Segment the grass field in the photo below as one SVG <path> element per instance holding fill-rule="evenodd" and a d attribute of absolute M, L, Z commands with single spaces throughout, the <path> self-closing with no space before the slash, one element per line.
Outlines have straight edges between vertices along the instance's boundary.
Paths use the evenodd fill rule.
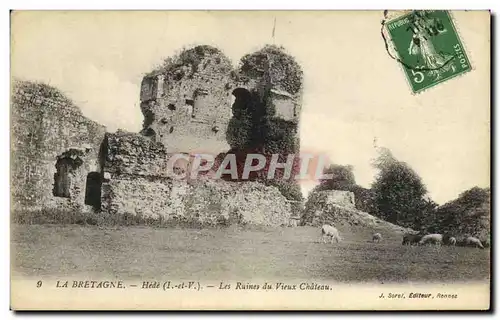
<path fill-rule="evenodd" d="M 458 247 L 410 247 L 401 245 L 401 235 L 387 235 L 382 243 L 370 243 L 370 232 L 363 230 L 351 230 L 343 232 L 344 241 L 338 244 L 325 244 L 320 242 L 320 228 L 306 227 L 267 229 L 263 228 L 243 229 L 232 227 L 224 229 L 196 229 L 129 227 L 107 227 L 68 225 L 25 225 L 13 224 L 11 230 L 12 274 L 27 276 L 73 276 L 154 279 L 160 278 L 181 279 L 232 279 L 297 279 L 326 280 L 342 282 L 427 282 L 490 281 L 490 250 Z"/>

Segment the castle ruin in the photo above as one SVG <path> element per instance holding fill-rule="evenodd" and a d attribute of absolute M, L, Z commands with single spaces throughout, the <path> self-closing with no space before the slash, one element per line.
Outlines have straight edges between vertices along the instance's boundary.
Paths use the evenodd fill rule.
<path fill-rule="evenodd" d="M 141 87 L 141 108 L 144 118 L 142 134 L 162 143 L 171 152 L 189 152 L 204 151 L 216 154 L 229 150 L 226 135 L 229 121 L 233 117 L 232 106 L 234 101 L 247 98 L 250 92 L 256 92 L 259 99 L 274 105 L 277 116 L 289 121 L 298 121 L 300 112 L 302 81 L 299 67 L 293 70 L 286 59 L 293 60 L 276 47 L 269 47 L 250 55 L 245 56 L 240 67 L 233 70 L 230 60 L 218 49 L 208 46 L 198 46 L 182 52 L 176 57 L 167 60 L 163 66 L 144 77 Z"/>
<path fill-rule="evenodd" d="M 144 116 L 143 127 L 140 133 L 120 131 L 110 133 L 101 125 L 84 117 L 79 109 L 56 89 L 46 85 L 14 80 L 11 106 L 12 122 L 12 155 L 11 182 L 13 210 L 36 210 L 42 208 L 57 208 L 126 214 L 168 219 L 181 216 L 206 222 L 219 221 L 221 217 L 236 223 L 249 222 L 272 225 L 286 224 L 291 214 L 290 203 L 276 188 L 255 182 L 201 181 L 194 182 L 173 180 L 166 167 L 169 155 L 176 153 L 195 154 L 200 152 L 218 154 L 230 150 L 227 134 L 228 126 L 234 115 L 233 105 L 247 99 L 258 99 L 260 103 L 275 107 L 275 117 L 298 126 L 301 106 L 302 86 L 302 72 L 294 60 L 279 48 L 270 46 L 242 58 L 240 65 L 235 70 L 229 60 L 218 48 L 202 45 L 183 51 L 175 57 L 167 59 L 162 66 L 147 74 L 142 81 L 140 93 L 141 110 Z M 180 163 L 176 169 L 185 170 L 187 165 Z"/>

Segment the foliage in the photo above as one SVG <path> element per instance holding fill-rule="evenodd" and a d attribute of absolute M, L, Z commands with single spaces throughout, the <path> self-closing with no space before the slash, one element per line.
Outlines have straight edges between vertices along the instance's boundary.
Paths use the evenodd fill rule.
<path fill-rule="evenodd" d="M 300 186 L 292 181 L 274 180 L 266 180 L 268 186 L 269 185 L 274 186 L 278 188 L 282 195 L 289 200 L 302 202 L 304 199 L 301 191 Z"/>
<path fill-rule="evenodd" d="M 250 140 L 250 136 L 252 127 L 252 124 L 248 116 L 245 111 L 245 115 L 239 118 L 234 117 L 230 119 L 227 129 L 226 136 L 229 145 L 234 149 L 241 150 L 245 148 Z"/>
<path fill-rule="evenodd" d="M 250 92 L 243 89 L 235 93 L 236 99 L 232 107 L 233 116 L 229 123 L 226 135 L 227 140 L 231 148 L 227 153 L 235 155 L 238 168 L 238 177 L 241 178 L 244 170 L 244 165 L 248 154 L 260 154 L 266 158 L 266 164 L 264 168 L 256 172 L 251 172 L 248 180 L 258 180 L 278 187 L 284 196 L 291 200 L 302 200 L 300 189 L 294 180 L 294 176 L 300 171 L 300 159 L 297 155 L 299 148 L 299 142 L 296 138 L 298 124 L 275 117 L 274 109 L 267 98 L 261 100 L 257 91 Z M 294 155 L 293 168 L 289 178 L 284 178 L 284 169 L 276 169 L 274 178 L 270 182 L 267 178 L 273 154 L 278 154 L 278 163 L 284 163 L 289 155 Z M 221 154 L 213 166 L 218 169 L 226 154 Z M 223 175 L 223 179 L 235 180 L 228 175 Z"/>
<path fill-rule="evenodd" d="M 245 90 L 241 93 L 236 94 L 236 100 L 232 107 L 233 118 L 230 121 L 226 135 L 231 148 L 241 150 L 259 149 L 265 153 L 282 153 L 286 154 L 293 153 L 298 150 L 298 144 L 296 140 L 297 128 L 297 123 L 284 120 L 275 116 L 274 107 L 265 96 L 262 102 L 257 91 L 249 92 Z"/>
<path fill-rule="evenodd" d="M 388 149 L 381 149 L 378 157 L 373 165 L 380 171 L 376 180 L 372 187 L 375 197 L 376 214 L 382 218 L 403 226 L 407 226 L 425 233 L 432 233 L 437 232 L 462 237 L 469 235 L 477 236 L 484 241 L 489 237 L 490 223 L 490 190 L 475 187 L 464 192 L 456 199 L 439 207 L 434 201 L 427 196 L 427 191 L 420 177 L 405 163 L 397 160 Z"/>
<path fill-rule="evenodd" d="M 320 181 L 320 184 L 315 188 L 319 191 L 324 190 L 337 190 L 350 191 L 351 187 L 356 185 L 355 177 L 353 171 L 353 167 L 349 165 L 344 166 L 342 165 L 333 164 L 323 170 L 323 174 L 331 174 L 333 179 L 327 179 Z"/>
<path fill-rule="evenodd" d="M 199 66 L 202 61 L 206 56 L 217 55 L 216 61 L 219 61 L 219 65 L 223 59 L 224 61 L 223 66 L 227 67 L 228 73 L 231 67 L 230 61 L 226 58 L 224 56 L 220 50 L 214 47 L 207 45 L 199 45 L 192 48 L 182 50 L 173 57 L 169 57 L 164 60 L 161 66 L 152 71 L 149 75 L 160 73 L 171 74 L 177 80 L 181 79 L 187 74 L 184 74 L 184 67 L 190 67 L 191 71 L 187 76 L 191 77 L 198 72 Z"/>
<path fill-rule="evenodd" d="M 457 235 L 469 235 L 478 237 L 483 239 L 487 238 L 490 232 L 490 219 L 491 199 L 490 188 L 484 188 L 474 187 L 460 194 L 458 198 L 447 203 L 437 208 L 436 216 L 433 222 L 436 225 L 442 226 L 442 231 Z"/>
<path fill-rule="evenodd" d="M 262 125 L 258 127 L 256 138 L 262 137 L 263 150 L 268 153 L 273 153 L 292 154 L 299 150 L 295 138 L 297 132 L 297 128 L 296 124 L 279 118 L 271 118 L 267 117 L 262 121 Z"/>
<path fill-rule="evenodd" d="M 463 237 L 467 235 L 475 236 L 488 244 L 490 231 L 490 189 L 475 187 L 463 192 L 458 198 L 439 207 L 433 200 L 428 197 L 426 188 L 418 174 L 407 164 L 396 159 L 388 149 L 382 148 L 378 157 L 373 164 L 379 171 L 371 189 L 364 188 L 356 184 L 352 166 L 332 165 L 325 169 L 323 173 L 333 174 L 333 178 L 321 181 L 309 195 L 309 199 L 319 191 L 328 190 L 341 190 L 354 192 L 355 198 L 356 209 L 366 212 L 371 213 L 387 221 L 406 227 L 426 233 L 440 233 Z"/>
<path fill-rule="evenodd" d="M 298 93 L 302 87 L 303 72 L 300 66 L 293 57 L 286 53 L 283 47 L 279 47 L 275 45 L 267 45 L 260 50 L 254 53 L 245 55 L 240 62 L 240 69 L 242 73 L 252 78 L 260 77 L 269 65 L 270 72 L 273 79 L 276 84 L 282 85 L 283 89 L 292 94 Z"/>
<path fill-rule="evenodd" d="M 387 221 L 406 227 L 421 229 L 429 214 L 432 214 L 436 204 L 425 198 L 427 192 L 426 188 L 418 174 L 406 163 L 395 159 L 391 152 L 387 149 L 381 149 L 379 156 L 374 163 L 374 166 L 380 170 L 372 187 L 374 194 L 375 214 Z"/>
<path fill-rule="evenodd" d="M 257 91 L 248 92 L 244 90 L 236 94 L 236 99 L 232 107 L 233 116 L 229 123 L 226 136 L 231 149 L 228 153 L 232 153 L 236 155 L 238 166 L 238 173 L 242 173 L 247 154 L 254 153 L 264 155 L 267 159 L 265 168 L 260 171 L 255 177 L 265 179 L 272 155 L 278 154 L 280 163 L 285 162 L 288 155 L 296 155 L 299 149 L 299 142 L 296 138 L 297 130 L 297 124 L 275 117 L 266 99 L 261 100 Z M 300 165 L 296 156 L 292 177 L 300 170 Z M 285 170 L 277 169 L 281 173 Z"/>
<path fill-rule="evenodd" d="M 349 191 L 353 192 L 355 197 L 355 207 L 359 210 L 365 212 L 370 213 L 377 212 L 374 205 L 374 201 L 375 197 L 374 192 L 370 189 L 357 185 L 353 185 L 349 187 Z"/>

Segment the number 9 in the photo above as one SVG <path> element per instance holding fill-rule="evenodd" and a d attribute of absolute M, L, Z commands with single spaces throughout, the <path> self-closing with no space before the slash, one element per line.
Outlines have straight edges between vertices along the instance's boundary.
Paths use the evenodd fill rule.
<path fill-rule="evenodd" d="M 37 288 L 40 288 L 42 285 L 42 281 L 38 281 L 37 284 Z"/>
<path fill-rule="evenodd" d="M 419 76 L 421 78 L 415 77 L 414 76 L 413 80 L 415 83 L 421 83 L 424 79 L 424 75 L 423 73 L 419 71 L 415 71 L 412 69 L 411 68 L 412 75 L 415 76 Z"/>

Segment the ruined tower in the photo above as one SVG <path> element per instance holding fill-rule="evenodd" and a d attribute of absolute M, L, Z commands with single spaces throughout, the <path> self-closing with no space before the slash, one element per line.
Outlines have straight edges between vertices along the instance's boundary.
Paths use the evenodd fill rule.
<path fill-rule="evenodd" d="M 141 90 L 141 108 L 144 118 L 142 134 L 164 145 L 169 153 L 182 152 L 192 153 L 205 152 L 216 154 L 230 150 L 226 135 L 229 122 L 233 116 L 232 105 L 236 99 L 248 97 L 251 91 L 263 103 L 274 107 L 276 117 L 298 124 L 300 114 L 302 94 L 302 72 L 300 67 L 291 56 L 285 53 L 283 49 L 275 46 L 267 46 L 256 52 L 246 55 L 242 58 L 238 67 L 233 69 L 231 62 L 219 49 L 205 45 L 201 45 L 183 51 L 176 56 L 165 61 L 163 66 L 151 72 L 143 78 Z"/>
<path fill-rule="evenodd" d="M 260 93 L 261 99 L 265 99 L 266 105 L 273 105 L 275 112 L 275 116 L 284 120 L 298 123 L 300 116 L 302 99 L 303 79 L 303 73 L 300 66 L 293 57 L 287 54 L 284 49 L 276 46 L 268 45 L 260 50 L 242 57 L 239 67 L 236 85 L 244 87 L 248 89 L 257 89 Z M 251 85 L 248 86 L 242 85 L 242 79 Z"/>
<path fill-rule="evenodd" d="M 191 49 L 183 51 L 177 56 L 166 60 L 163 66 L 144 77 L 141 89 L 141 109 L 145 117 L 142 133 L 156 141 L 162 142 L 167 148 L 168 152 L 221 151 L 227 149 L 225 134 L 227 124 L 232 115 L 230 107 L 231 97 L 231 91 L 227 88 L 230 82 L 231 62 L 220 50 L 209 46 L 198 46 Z"/>

